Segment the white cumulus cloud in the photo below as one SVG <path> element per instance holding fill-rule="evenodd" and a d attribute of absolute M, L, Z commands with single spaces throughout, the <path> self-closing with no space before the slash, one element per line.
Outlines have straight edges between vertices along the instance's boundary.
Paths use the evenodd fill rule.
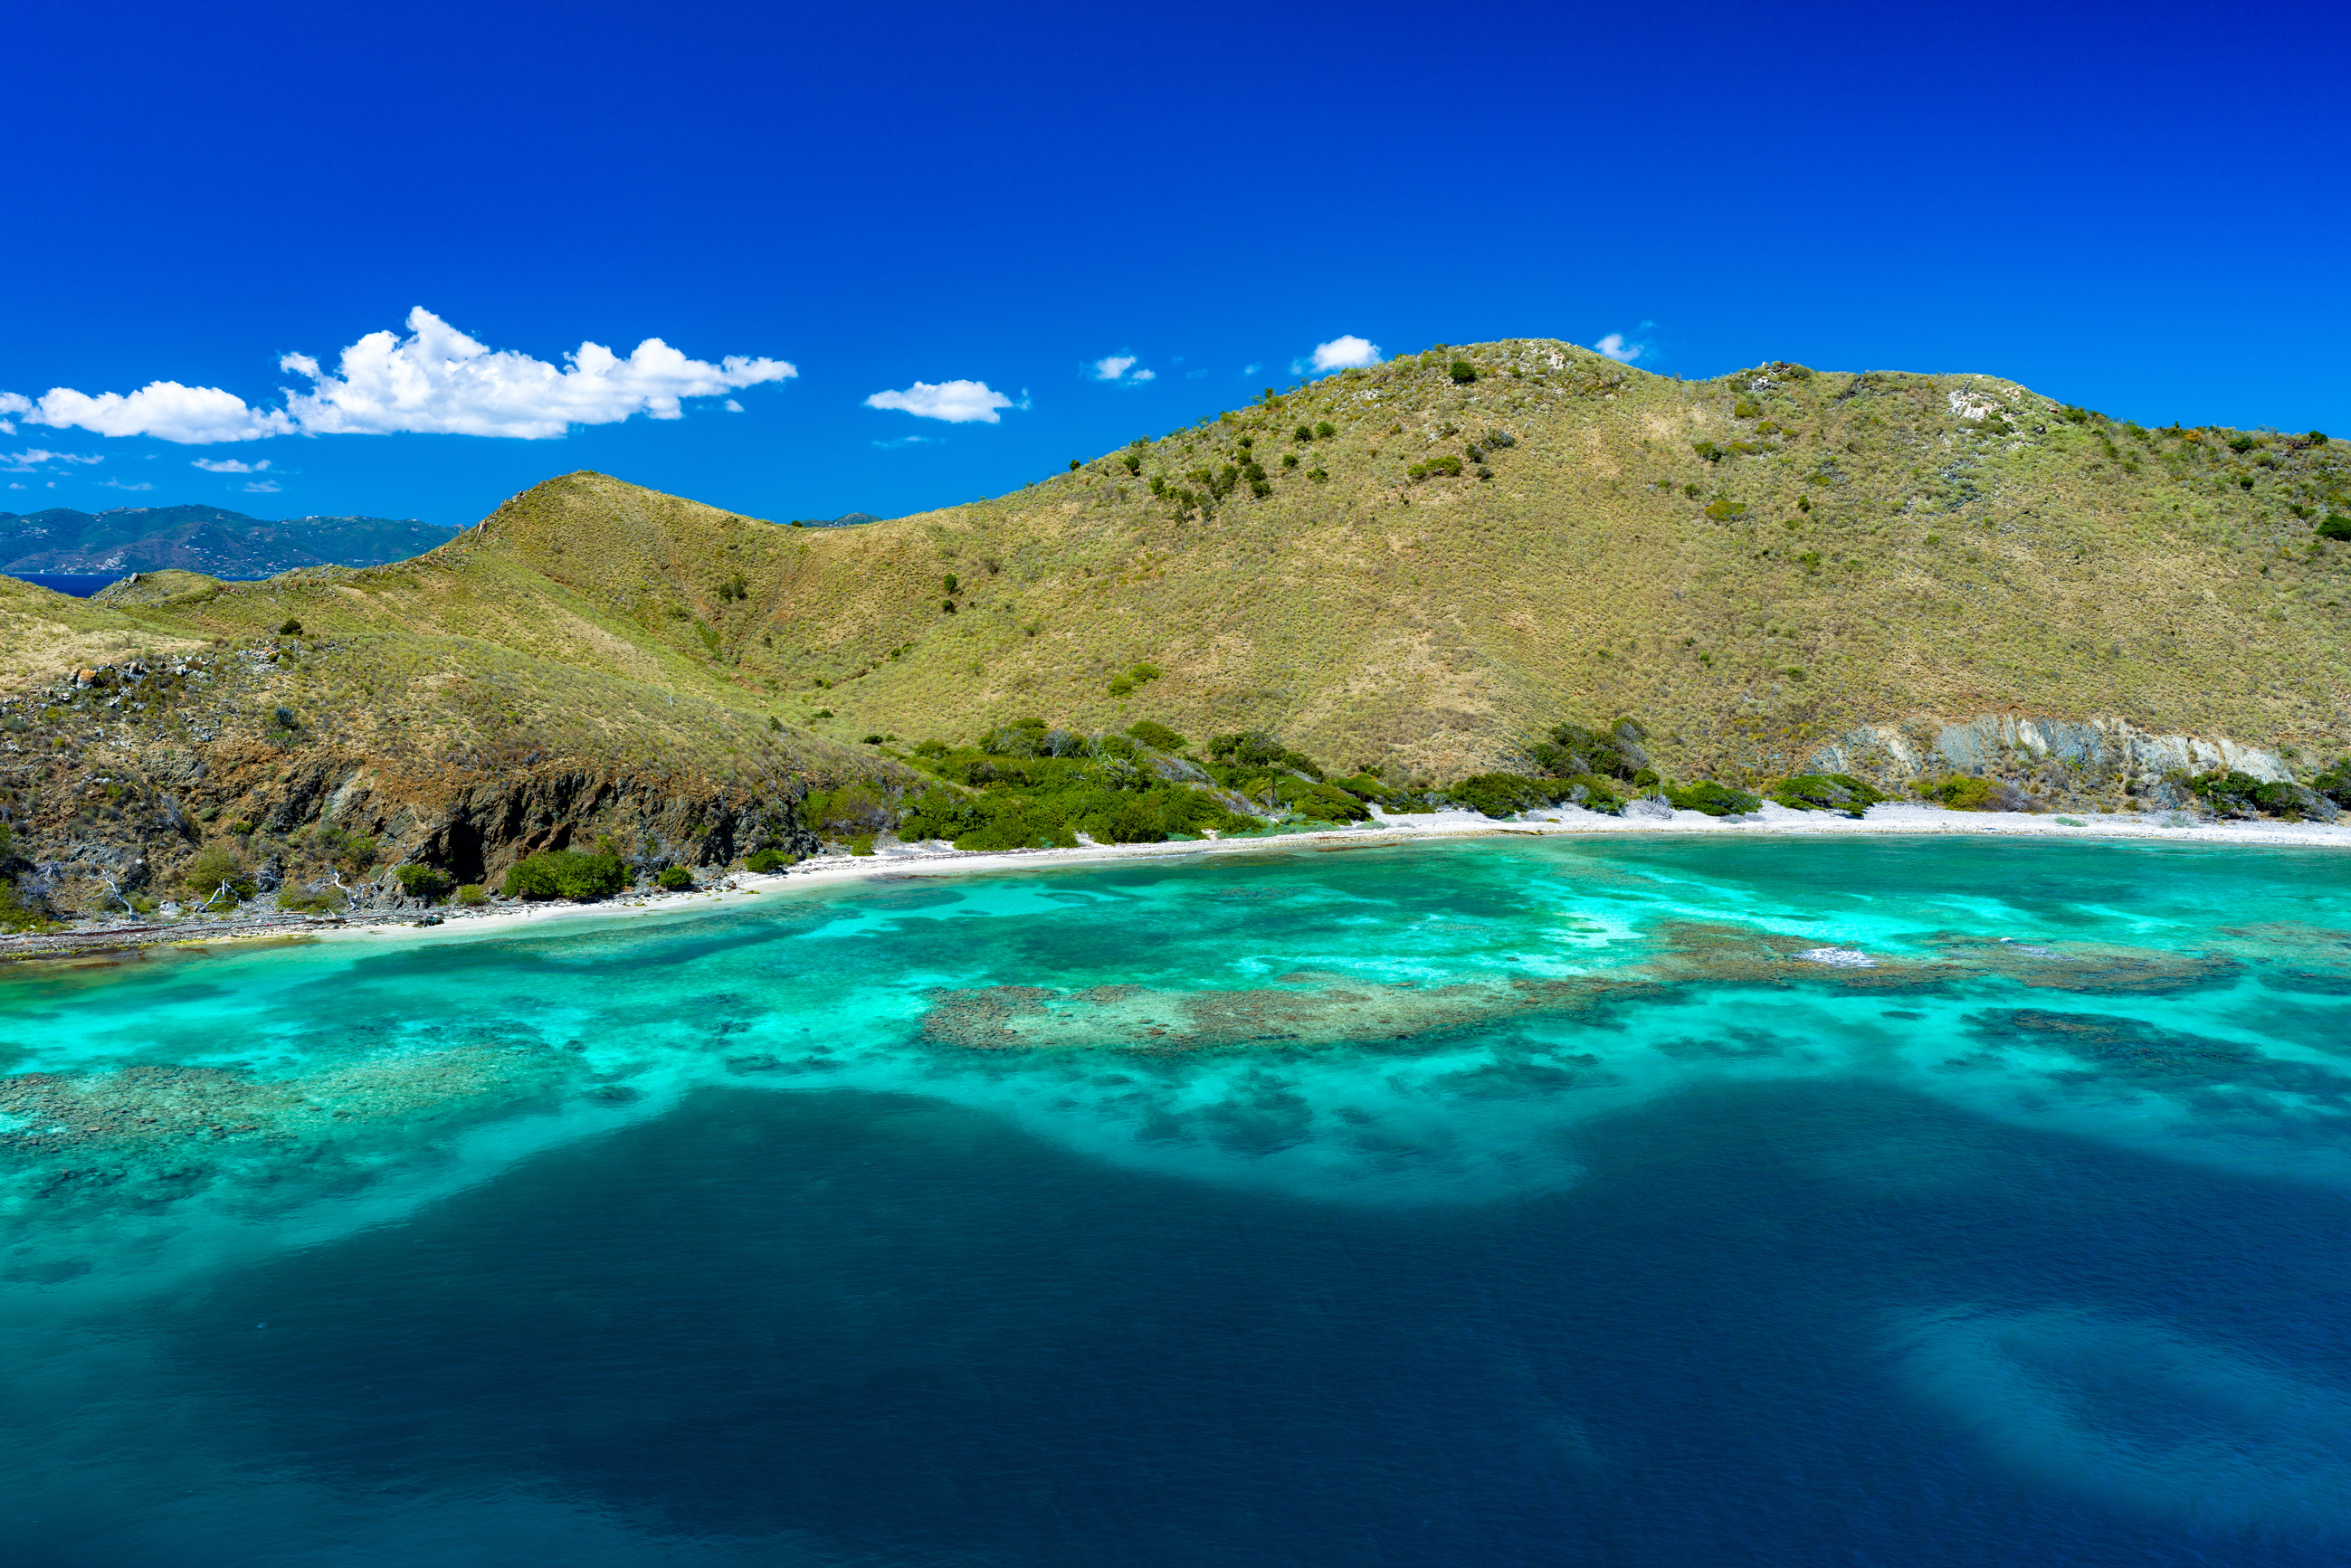
<path fill-rule="evenodd" d="M 419 307 L 411 311 L 404 340 L 387 330 L 368 334 L 342 352 L 336 373 L 322 373 L 317 361 L 300 354 L 285 355 L 280 367 L 314 381 L 313 392 L 288 396 L 288 412 L 306 434 L 434 433 L 543 439 L 563 435 L 570 425 L 616 423 L 641 412 L 655 419 L 681 418 L 681 398 L 710 396 L 797 376 L 796 367 L 780 361 L 729 356 L 716 364 L 688 358 L 658 338 L 643 340 L 626 359 L 590 340 L 567 355 L 564 369 L 515 351 L 491 350 Z"/>
<path fill-rule="evenodd" d="M 1145 368 L 1134 372 L 1129 381 L 1137 383 L 1152 382 L 1156 379 L 1156 373 L 1152 370 Z"/>
<path fill-rule="evenodd" d="M 16 454 L 0 454 L 0 471 L 14 473 L 34 473 L 47 464 L 94 465 L 104 461 L 103 455 L 87 455 L 49 451 L 45 449 L 29 449 Z"/>
<path fill-rule="evenodd" d="M 1309 363 L 1313 373 L 1326 374 L 1335 371 L 1373 366 L 1382 362 L 1382 351 L 1378 346 L 1361 337 L 1351 335 L 1343 335 L 1332 340 L 1318 344 L 1310 357 Z"/>
<path fill-rule="evenodd" d="M 918 417 L 956 423 L 977 422 L 1000 423 L 999 410 L 1019 406 L 1010 399 L 979 381 L 957 380 L 936 384 L 917 382 L 904 391 L 884 390 L 864 399 L 865 406 L 886 411 L 903 411 Z"/>
<path fill-rule="evenodd" d="M 1139 362 L 1138 357 L 1131 354 L 1107 356 L 1093 362 L 1090 369 L 1092 379 L 1103 382 L 1117 382 Z"/>
<path fill-rule="evenodd" d="M 250 464 L 233 459 L 193 459 L 193 465 L 201 470 L 220 474 L 251 474 L 264 472 L 270 468 L 272 461 L 265 459 Z"/>
<path fill-rule="evenodd" d="M 389 330 L 368 334 L 342 351 L 332 372 L 308 354 L 286 353 L 279 367 L 313 383 L 308 392 L 287 391 L 285 408 L 256 408 L 227 391 L 161 380 L 129 394 L 54 388 L 37 401 L 0 392 L 0 413 L 57 428 L 79 428 L 111 436 L 143 435 L 182 444 L 204 444 L 291 434 L 425 433 L 544 439 L 562 436 L 572 425 L 616 423 L 639 413 L 660 420 L 682 417 L 681 399 L 714 396 L 798 375 L 795 366 L 774 359 L 728 356 L 715 363 L 689 358 L 656 337 L 644 340 L 626 357 L 586 340 L 559 366 L 517 351 L 490 349 L 420 307 L 409 312 L 406 337 Z"/>
<path fill-rule="evenodd" d="M 93 396 L 69 388 L 52 388 L 25 414 L 26 422 L 57 428 L 79 428 L 108 436 L 146 435 L 186 445 L 253 440 L 293 433 L 295 425 L 284 411 L 253 409 L 236 395 L 218 388 L 191 387 L 172 381 L 158 381 L 127 395 L 110 392 Z"/>
<path fill-rule="evenodd" d="M 1595 350 L 1617 362 L 1631 364 L 1645 356 L 1655 357 L 1655 344 L 1622 333 L 1611 332 L 1592 345 Z M 1636 330 L 1646 330 L 1656 324 L 1645 319 Z"/>
<path fill-rule="evenodd" d="M 21 394 L 0 392 L 0 435 L 15 434 L 16 427 L 9 416 L 21 415 L 30 412 L 34 405 L 30 400 Z"/>

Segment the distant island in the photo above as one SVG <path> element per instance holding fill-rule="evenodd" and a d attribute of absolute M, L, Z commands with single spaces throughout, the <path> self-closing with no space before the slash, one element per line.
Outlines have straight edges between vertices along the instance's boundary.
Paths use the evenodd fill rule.
<path fill-rule="evenodd" d="M 298 568 L 333 565 L 365 567 L 413 557 L 440 546 L 459 531 L 411 519 L 399 520 L 362 516 L 313 517 L 271 521 L 206 505 L 115 508 L 93 514 L 58 507 L 26 515 L 0 512 L 0 572 L 16 576 L 111 575 L 178 569 L 224 579 L 257 580 Z"/>

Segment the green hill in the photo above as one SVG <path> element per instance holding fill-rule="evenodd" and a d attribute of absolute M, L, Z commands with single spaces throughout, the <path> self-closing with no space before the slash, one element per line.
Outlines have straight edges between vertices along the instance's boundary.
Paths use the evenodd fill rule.
<path fill-rule="evenodd" d="M 392 846 L 485 875 L 529 848 L 653 831 L 668 858 L 720 861 L 767 839 L 807 842 L 798 799 L 862 779 L 887 800 L 925 791 L 913 742 L 964 747 L 1027 717 L 1082 735 L 1154 721 L 1196 738 L 1260 730 L 1332 769 L 1378 768 L 1391 788 L 1536 767 L 1530 742 L 1557 723 L 1640 718 L 1649 763 L 1667 779 L 1750 785 L 1835 762 L 1887 786 L 1949 769 L 2019 777 L 2054 800 L 2129 798 L 2163 758 L 2304 776 L 2351 745 L 2346 548 L 2345 449 L 2314 434 L 2140 428 L 1983 376 L 1822 373 L 1783 363 L 1686 384 L 1552 341 L 1513 341 L 1433 351 L 1314 383 L 975 505 L 837 529 L 763 523 L 585 472 L 538 485 L 437 550 L 386 567 L 304 570 L 253 585 L 179 577 L 114 588 L 89 605 L 6 593 L 16 672 L 51 687 L 6 716 L 37 748 L 8 758 L 28 838 L 43 836 L 109 747 L 143 759 L 146 798 L 234 821 L 350 819 Z M 139 648 L 211 660 L 206 698 L 106 707 L 54 685 L 69 663 Z M 207 833 L 117 834 L 168 862 Z M 204 785 L 166 789 L 166 768 L 202 765 Z"/>

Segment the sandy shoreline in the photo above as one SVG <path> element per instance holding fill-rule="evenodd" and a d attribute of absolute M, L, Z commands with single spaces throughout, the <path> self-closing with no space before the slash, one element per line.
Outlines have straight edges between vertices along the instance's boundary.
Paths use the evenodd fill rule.
<path fill-rule="evenodd" d="M 418 927 L 413 915 L 350 923 L 321 940 L 486 934 L 561 919 L 673 913 L 744 903 L 774 891 L 879 878 L 978 874 L 1144 859 L 1246 853 L 1297 844 L 1366 846 L 1492 836 L 1591 837 L 1664 834 L 1733 836 L 1959 835 L 2220 843 L 2245 846 L 2351 849 L 2351 824 L 2192 821 L 2164 827 L 2162 814 L 2054 814 L 1960 812 L 1921 804 L 1889 802 L 1873 808 L 1863 820 L 1768 805 L 1747 820 L 1728 821 L 1685 810 L 1667 818 L 1625 819 L 1568 807 L 1528 814 L 1530 820 L 1499 821 L 1461 810 L 1381 817 L 1379 825 L 1278 836 L 1003 852 L 967 852 L 918 845 L 879 848 L 872 857 L 826 856 L 770 874 L 733 873 L 691 892 L 632 895 L 590 904 L 546 904 L 474 913 L 446 911 L 439 926 Z"/>
<path fill-rule="evenodd" d="M 54 947 L 26 937 L 6 942 L 14 958 L 71 957 L 141 946 L 226 946 L 253 941 L 430 939 L 492 935 L 559 920 L 683 913 L 746 903 L 773 892 L 870 879 L 980 874 L 1134 860 L 1241 854 L 1306 842 L 1322 849 L 1499 836 L 1531 837 L 1958 835 L 2215 843 L 2241 846 L 2351 849 L 2351 823 L 2218 822 L 2166 814 L 2046 814 L 1963 812 L 1909 802 L 1886 802 L 1857 820 L 1824 812 L 1798 812 L 1770 803 L 1742 821 L 1717 819 L 1687 810 L 1666 816 L 1621 818 L 1565 807 L 1536 811 L 1520 820 L 1499 821 L 1464 810 L 1377 817 L 1376 825 L 1266 837 L 1002 852 L 961 852 L 937 845 L 889 846 L 866 858 L 831 854 L 772 874 L 729 873 L 689 892 L 633 894 L 588 904 L 502 904 L 477 911 L 442 908 L 434 925 L 421 911 L 345 916 L 333 925 L 241 931 L 191 924 L 162 929 L 125 927 L 121 941 L 109 945 L 104 928 L 58 934 Z"/>

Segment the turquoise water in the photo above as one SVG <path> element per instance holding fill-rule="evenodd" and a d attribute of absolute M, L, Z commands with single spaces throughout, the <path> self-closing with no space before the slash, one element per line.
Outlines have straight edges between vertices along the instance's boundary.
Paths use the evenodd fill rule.
<path fill-rule="evenodd" d="M 2351 868 L 2319 852 L 2065 841 L 1494 839 L 1439 845 L 1282 849 L 1008 874 L 790 889 L 704 912 L 177 957 L 0 978 L 0 1320 L 9 1333 L 0 1531 L 42 1563 L 748 1562 L 873 1563 L 2312 1563 L 2338 1561 L 2351 1530 L 2350 1140 Z"/>

